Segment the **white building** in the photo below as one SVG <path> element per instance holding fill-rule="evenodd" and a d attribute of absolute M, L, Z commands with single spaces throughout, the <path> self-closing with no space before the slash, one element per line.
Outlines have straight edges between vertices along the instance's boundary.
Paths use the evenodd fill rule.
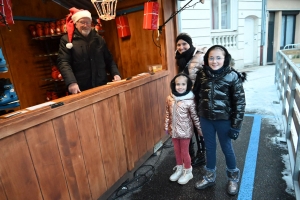
<path fill-rule="evenodd" d="M 266 8 L 267 12 L 266 33 L 266 45 L 265 50 L 267 53 L 264 59 L 268 62 L 276 62 L 276 53 L 279 49 L 283 49 L 285 45 L 292 44 L 296 44 L 300 43 L 300 0 L 287 0 L 283 1 L 277 0 L 268 0 Z"/>
<path fill-rule="evenodd" d="M 275 53 L 286 44 L 300 42 L 300 17 L 299 13 L 300 7 L 300 0 L 209 0 L 205 0 L 204 5 L 198 0 L 182 0 L 178 2 L 178 10 L 185 8 L 178 14 L 179 28 L 178 32 L 185 32 L 191 35 L 195 46 L 211 46 L 215 44 L 219 44 L 224 46 L 228 49 L 235 61 L 235 68 L 239 69 L 247 66 L 264 65 L 275 61 Z"/>

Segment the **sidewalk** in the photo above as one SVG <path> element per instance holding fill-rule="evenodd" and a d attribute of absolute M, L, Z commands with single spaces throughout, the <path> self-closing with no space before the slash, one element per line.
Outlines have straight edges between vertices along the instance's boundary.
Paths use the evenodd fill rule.
<path fill-rule="evenodd" d="M 194 188 L 194 184 L 201 179 L 204 172 L 203 167 L 198 167 L 193 169 L 194 178 L 185 185 L 180 185 L 176 182 L 170 182 L 169 177 L 173 172 L 173 168 L 176 164 L 172 144 L 170 139 L 166 141 L 161 149 L 150 157 L 140 169 L 136 171 L 135 178 L 122 185 L 109 199 L 128 200 L 164 200 L 168 199 L 172 200 L 201 199 L 238 199 L 242 200 L 261 199 L 279 199 L 294 200 L 288 160 L 288 153 L 286 144 L 280 143 L 278 139 L 281 137 L 282 131 L 280 115 L 280 106 L 274 84 L 274 65 L 270 66 L 262 66 L 244 69 L 248 74 L 248 80 L 244 85 L 247 103 L 245 116 L 240 136 L 233 144 L 237 158 L 237 164 L 241 172 L 240 190 L 237 196 L 231 196 L 227 194 L 226 189 L 227 180 L 225 170 L 226 169 L 224 157 L 218 144 L 217 155 L 217 177 L 215 186 L 202 190 L 198 190 Z"/>

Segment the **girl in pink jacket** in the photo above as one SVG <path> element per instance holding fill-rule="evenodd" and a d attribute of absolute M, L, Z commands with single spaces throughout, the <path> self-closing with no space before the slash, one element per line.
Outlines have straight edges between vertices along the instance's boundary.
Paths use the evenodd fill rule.
<path fill-rule="evenodd" d="M 167 97 L 166 104 L 165 130 L 172 138 L 176 160 L 176 165 L 173 170 L 177 169 L 170 177 L 170 181 L 178 181 L 179 184 L 186 184 L 189 180 L 193 178 L 191 162 L 191 158 L 189 154 L 189 146 L 190 140 L 194 132 L 194 124 L 197 129 L 199 135 L 202 135 L 199 118 L 197 115 L 195 103 L 194 99 L 194 95 L 191 90 L 193 84 L 189 76 L 183 73 L 178 73 L 172 80 L 170 84 L 171 89 L 172 93 Z"/>

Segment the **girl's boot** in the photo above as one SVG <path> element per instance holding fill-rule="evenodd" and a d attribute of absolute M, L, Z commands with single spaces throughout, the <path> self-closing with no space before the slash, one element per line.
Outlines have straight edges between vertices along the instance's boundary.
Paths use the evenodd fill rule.
<path fill-rule="evenodd" d="M 204 189 L 211 186 L 215 185 L 216 171 L 217 170 L 210 170 L 205 167 L 206 173 L 205 171 L 205 175 L 204 175 L 202 180 L 197 182 L 196 181 L 195 188 L 198 189 Z"/>
<path fill-rule="evenodd" d="M 238 193 L 239 187 L 238 183 L 239 181 L 240 173 L 239 169 L 236 168 L 235 170 L 231 170 L 227 169 L 226 171 L 228 179 L 227 188 L 227 190 L 228 194 L 232 195 L 236 195 Z"/>
<path fill-rule="evenodd" d="M 176 168 L 176 171 L 171 175 L 169 179 L 171 180 L 169 181 L 177 181 L 179 179 L 183 172 L 183 166 L 181 165 L 177 165 L 172 169 L 175 170 Z"/>
<path fill-rule="evenodd" d="M 184 184 L 189 183 L 187 182 L 193 178 L 192 169 L 192 167 L 188 168 L 190 169 L 183 169 L 183 172 L 181 176 L 178 181 L 178 183 L 183 185 Z"/>

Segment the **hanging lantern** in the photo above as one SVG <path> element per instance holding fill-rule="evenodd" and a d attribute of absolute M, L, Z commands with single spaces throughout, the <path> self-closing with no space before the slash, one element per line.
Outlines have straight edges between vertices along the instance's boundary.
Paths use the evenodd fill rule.
<path fill-rule="evenodd" d="M 118 33 L 118 36 L 121 38 L 126 37 L 131 35 L 130 30 L 130 29 L 127 16 L 123 15 L 124 16 L 120 16 L 116 17 L 116 21 Z"/>
<path fill-rule="evenodd" d="M 144 5 L 144 16 L 143 25 L 143 29 L 150 30 L 157 30 L 158 28 L 158 21 L 159 3 L 157 2 L 146 2 Z"/>
<path fill-rule="evenodd" d="M 98 14 L 100 19 L 108 21 L 107 20 L 115 19 L 116 13 L 117 0 L 91 0 L 91 1 L 95 8 Z"/>

